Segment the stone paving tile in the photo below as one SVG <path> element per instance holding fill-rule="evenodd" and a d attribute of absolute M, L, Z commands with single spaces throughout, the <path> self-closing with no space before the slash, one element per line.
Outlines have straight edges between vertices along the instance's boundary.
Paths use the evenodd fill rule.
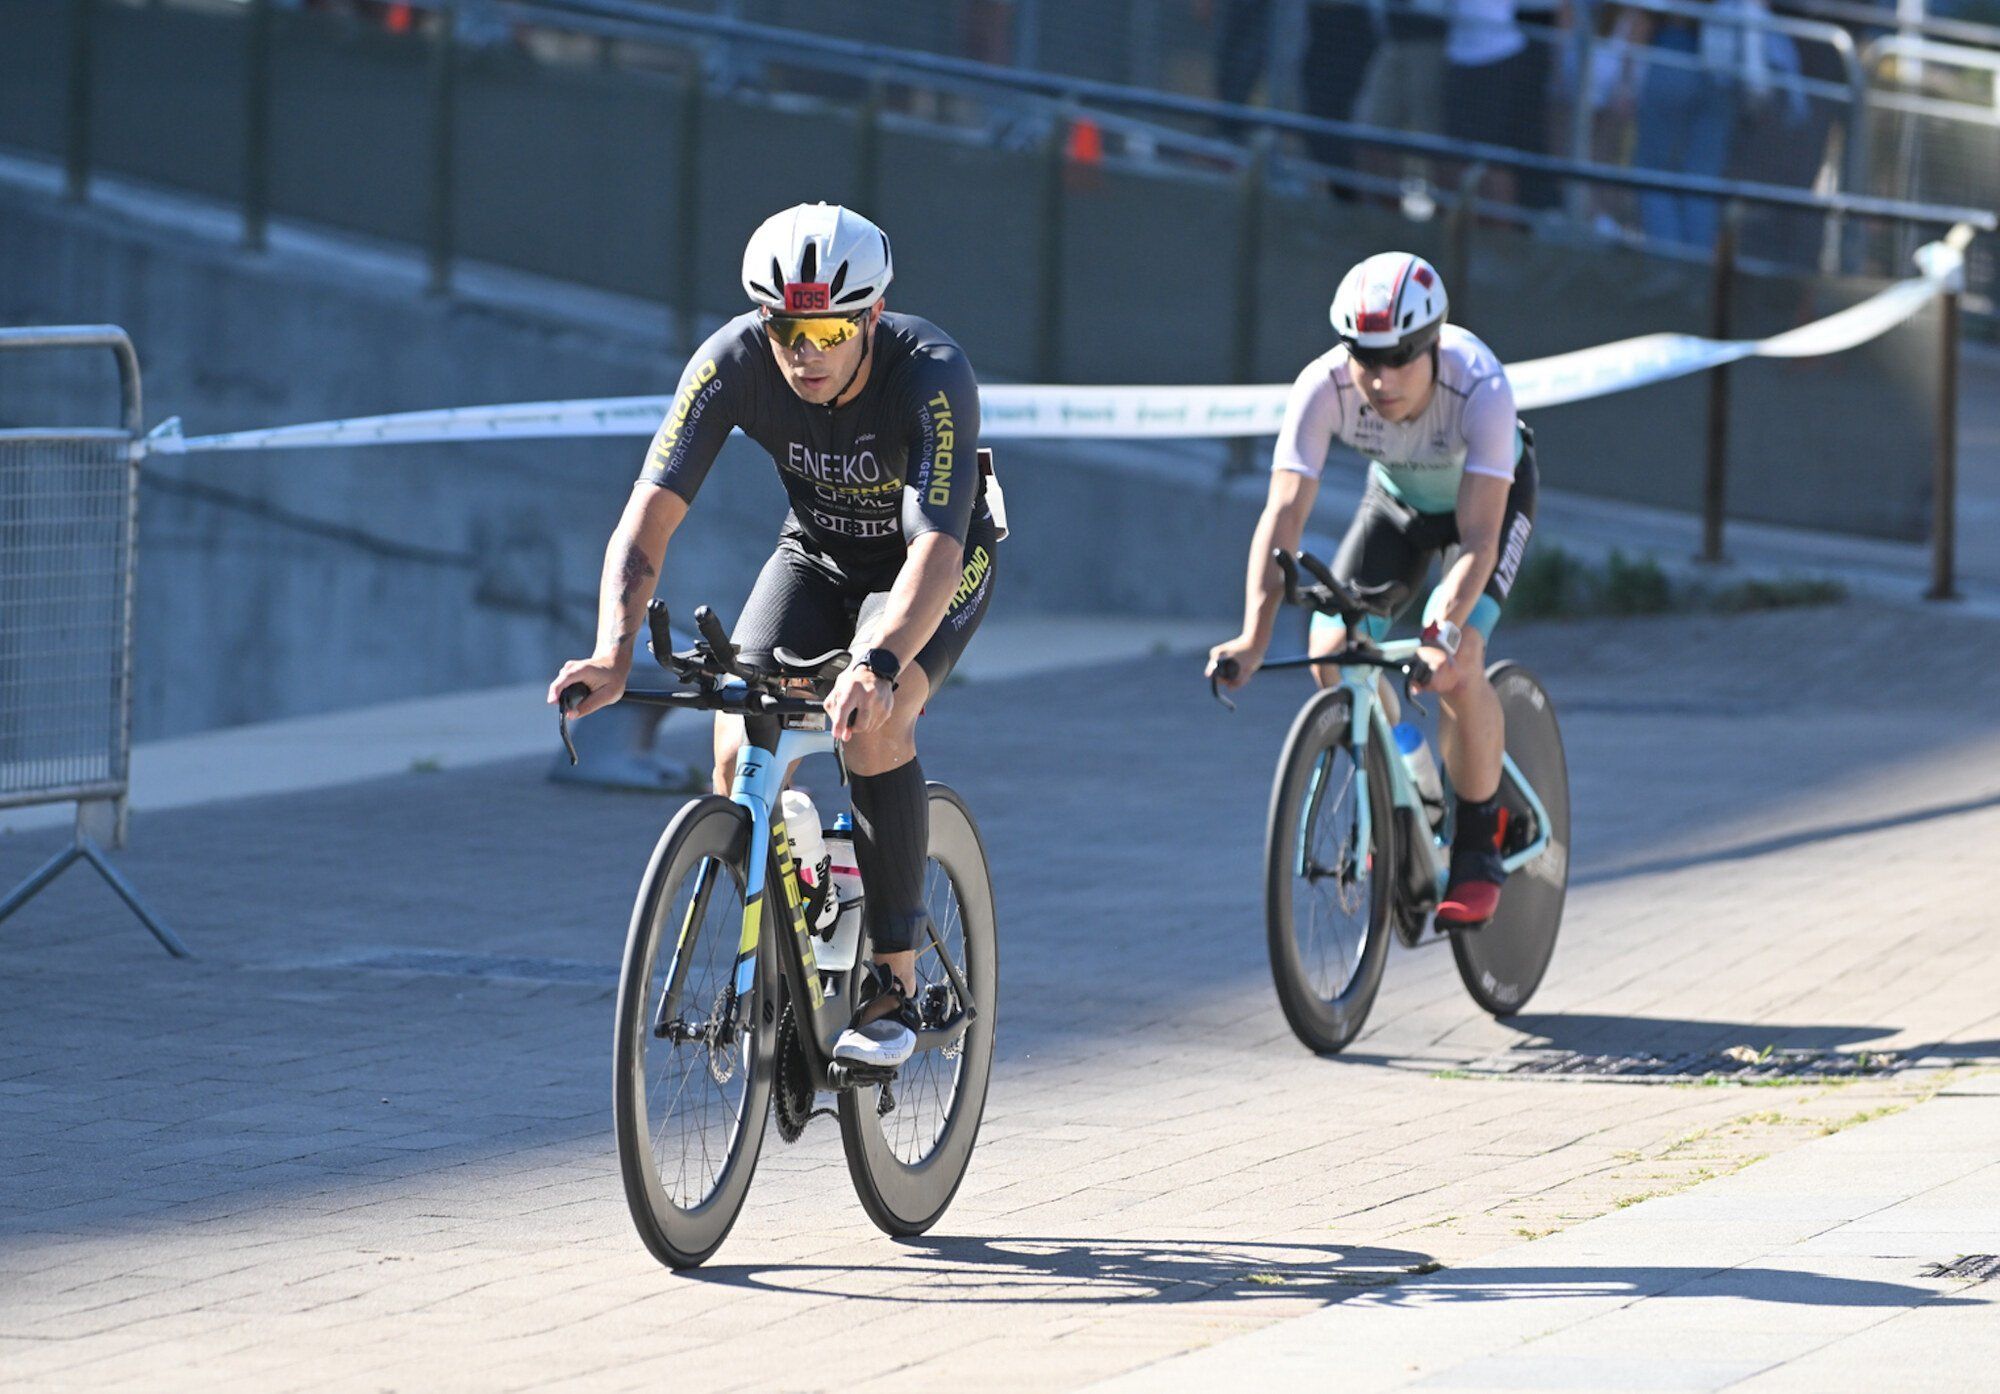
<path fill-rule="evenodd" d="M 1429 1262 L 1459 1262 L 1740 1166 L 1915 1095 L 1929 1075 L 1743 1089 L 1453 1075 L 1531 1049 L 1681 1052 L 1738 1045 L 1934 1051 L 1937 1065 L 2000 1055 L 1995 942 L 1953 894 L 2000 831 L 2000 747 L 1985 679 L 2000 632 L 1967 622 L 1965 672 L 1854 683 L 1845 667 L 1770 673 L 1769 654 L 1905 643 L 1907 619 L 1853 608 L 1779 616 L 1519 628 L 1508 639 L 1555 690 L 1571 750 L 1577 821 L 1574 887 L 1556 966 L 1530 1010 L 1502 1024 L 1472 1008 L 1443 949 L 1394 953 L 1368 1031 L 1342 1059 L 1318 1061 L 1292 1042 L 1271 996 L 1255 896 L 1268 772 L 1300 687 L 1262 680 L 1232 718 L 1211 707 L 1188 660 L 1152 660 L 1040 681 L 956 687 L 931 715 L 926 769 L 964 789 L 982 819 L 1006 915 L 999 1058 L 980 1153 L 940 1232 L 902 1244 L 878 1236 L 853 1203 L 836 1136 L 821 1124 L 795 1149 L 770 1141 L 743 1220 L 707 1270 L 680 1277 L 657 1268 L 629 1232 L 609 1131 L 608 988 L 335 966 L 375 946 L 616 963 L 632 886 L 668 806 L 542 784 L 541 760 L 140 818 L 123 866 L 204 956 L 168 964 L 99 887 L 66 881 L 8 924 L 0 1098 L 0 1382 L 28 1387 L 171 1388 L 224 1381 L 257 1389 L 654 1387 L 698 1365 L 714 1389 L 830 1389 L 944 1376 L 978 1389 L 1064 1389 L 1312 1310 Z M 26 835 L 0 842 L 0 871 L 25 870 L 49 844 Z M 1196 874 L 1161 877 L 1196 847 Z"/>

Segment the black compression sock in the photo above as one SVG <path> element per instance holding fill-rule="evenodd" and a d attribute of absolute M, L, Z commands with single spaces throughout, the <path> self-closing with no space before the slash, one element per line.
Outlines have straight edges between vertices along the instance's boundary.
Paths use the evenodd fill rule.
<path fill-rule="evenodd" d="M 1486 801 L 1474 802 L 1461 797 L 1456 800 L 1456 819 L 1454 833 L 1454 850 L 1487 850 L 1496 846 L 1499 833 L 1500 802 L 1497 793 Z"/>
<path fill-rule="evenodd" d="M 856 862 L 862 881 L 867 926 L 877 955 L 916 948 L 927 914 L 923 893 L 923 875 L 928 849 L 928 794 L 919 761 L 915 758 L 885 774 L 851 777 Z"/>

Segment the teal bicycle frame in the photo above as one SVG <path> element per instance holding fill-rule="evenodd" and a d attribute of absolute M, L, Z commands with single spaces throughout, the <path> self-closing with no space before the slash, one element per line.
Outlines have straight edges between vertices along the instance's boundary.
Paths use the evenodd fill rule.
<path fill-rule="evenodd" d="M 1351 693 L 1351 741 L 1358 770 L 1365 770 L 1368 747 L 1377 741 L 1394 757 L 1384 762 L 1389 772 L 1391 805 L 1409 810 L 1423 836 L 1415 840 L 1421 845 L 1437 898 L 1442 898 L 1449 876 L 1449 843 L 1431 827 L 1409 759 L 1396 743 L 1377 685 L 1378 668 L 1354 664 L 1340 667 L 1340 684 Z M 1503 786 L 1510 782 L 1533 814 L 1536 837 L 1526 846 L 1502 859 L 1509 874 L 1545 852 L 1550 840 L 1548 815 L 1541 799 L 1512 758 L 1503 752 Z M 1300 830 L 1295 866 L 1300 877 L 1306 874 L 1307 858 L 1306 839 L 1318 812 L 1324 763 L 1314 773 Z M 1356 847 L 1371 847 L 1373 811 L 1367 779 L 1357 779 Z M 1393 666 L 1415 659 L 1421 641 L 1407 638 L 1373 645 L 1382 663 Z"/>

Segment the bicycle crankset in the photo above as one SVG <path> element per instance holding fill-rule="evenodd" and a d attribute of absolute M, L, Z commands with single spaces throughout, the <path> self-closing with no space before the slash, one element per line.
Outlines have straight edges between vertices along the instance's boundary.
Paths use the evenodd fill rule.
<path fill-rule="evenodd" d="M 776 1071 L 773 1093 L 773 1109 L 780 1137 L 787 1143 L 796 1142 L 812 1118 L 832 1111 L 814 1109 L 816 1094 L 792 1004 L 787 1002 L 779 1022 L 776 1045 Z"/>

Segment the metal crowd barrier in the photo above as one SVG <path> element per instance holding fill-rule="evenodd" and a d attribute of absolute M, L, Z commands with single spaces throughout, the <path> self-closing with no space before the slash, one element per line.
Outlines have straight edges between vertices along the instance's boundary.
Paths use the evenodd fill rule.
<path fill-rule="evenodd" d="M 117 358 L 123 397 L 122 424 L 115 428 L 28 428 L 0 430 L 0 808 L 75 803 L 74 840 L 0 902 L 0 920 L 6 919 L 80 859 L 95 868 L 171 955 L 188 958 L 189 950 L 144 903 L 106 856 L 101 843 L 122 848 L 126 834 L 131 738 L 133 629 L 138 473 L 143 433 L 139 368 L 133 346 L 123 330 L 113 326 L 0 329 L 0 354 L 55 349 L 109 349 Z"/>

